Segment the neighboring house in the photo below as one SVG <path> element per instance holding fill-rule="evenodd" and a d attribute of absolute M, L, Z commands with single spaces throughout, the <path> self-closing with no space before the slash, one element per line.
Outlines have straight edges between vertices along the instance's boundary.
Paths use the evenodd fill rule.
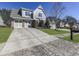
<path fill-rule="evenodd" d="M 79 24 L 77 23 L 76 22 L 73 26 L 73 28 L 79 28 Z"/>
<path fill-rule="evenodd" d="M 78 28 L 78 24 L 75 23 L 73 26 L 73 28 Z M 65 27 L 68 27 L 69 29 L 70 25 L 68 23 L 68 21 L 65 25 Z"/>
<path fill-rule="evenodd" d="M 54 17 L 48 17 L 48 18 L 50 21 L 50 28 L 53 29 L 64 27 L 64 21 L 59 19 L 57 19 Z"/>
<path fill-rule="evenodd" d="M 29 9 L 24 8 L 16 9 L 12 9 L 10 17 L 12 18 L 11 21 L 12 19 L 11 24 L 11 26 L 14 28 L 29 28 L 27 27 L 31 26 L 31 24 L 33 20 L 37 20 L 39 22 L 41 20 L 47 21 L 46 20 L 46 16 L 44 11 L 41 5 L 39 6 L 33 11 Z"/>
<path fill-rule="evenodd" d="M 6 26 L 1 16 L 0 17 L 0 26 Z"/>
<path fill-rule="evenodd" d="M 62 19 L 60 22 L 60 26 L 62 29 L 65 25 L 64 26 L 65 23 Z"/>
<path fill-rule="evenodd" d="M 50 24 L 50 29 L 56 29 L 55 17 L 50 17 L 52 16 L 48 17 L 47 16 L 47 20 L 49 20 Z"/>
<path fill-rule="evenodd" d="M 51 21 L 53 22 L 50 22 L 50 29 L 56 29 L 56 26 L 55 21 Z"/>
<path fill-rule="evenodd" d="M 79 27 L 79 23 L 77 23 L 78 29 Z"/>
<path fill-rule="evenodd" d="M 65 27 L 70 27 L 67 21 L 65 24 Z"/>

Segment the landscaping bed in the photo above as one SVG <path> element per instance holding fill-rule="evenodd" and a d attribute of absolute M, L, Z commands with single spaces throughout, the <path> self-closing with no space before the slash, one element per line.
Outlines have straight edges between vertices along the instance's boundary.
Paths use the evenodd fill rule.
<path fill-rule="evenodd" d="M 69 32 L 64 30 L 60 30 L 48 29 L 39 29 L 42 31 L 50 35 L 54 35 L 61 34 L 69 33 Z"/>
<path fill-rule="evenodd" d="M 0 43 L 6 42 L 8 38 L 12 31 L 12 28 L 6 27 L 0 27 Z"/>

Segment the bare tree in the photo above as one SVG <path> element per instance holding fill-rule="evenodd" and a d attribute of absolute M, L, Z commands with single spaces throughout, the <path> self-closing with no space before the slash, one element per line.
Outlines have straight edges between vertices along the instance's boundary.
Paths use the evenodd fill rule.
<path fill-rule="evenodd" d="M 73 30 L 72 32 L 73 28 L 73 26 L 76 22 L 77 24 L 77 22 L 76 18 L 75 18 L 71 16 L 66 16 L 65 20 L 66 19 L 65 21 L 67 21 L 70 27 L 70 39 L 73 40 Z"/>
<path fill-rule="evenodd" d="M 58 2 L 54 2 L 52 10 L 52 16 L 57 18 L 55 19 L 56 21 L 55 22 L 57 26 L 58 20 L 59 19 L 60 19 L 64 12 L 65 8 L 63 4 L 64 3 Z M 56 27 L 56 29 L 57 29 L 57 28 Z"/>
<path fill-rule="evenodd" d="M 64 3 L 58 2 L 54 2 L 52 10 L 54 12 L 52 13 L 54 17 L 59 18 L 61 17 L 64 12 L 65 8 L 66 7 L 62 4 Z"/>

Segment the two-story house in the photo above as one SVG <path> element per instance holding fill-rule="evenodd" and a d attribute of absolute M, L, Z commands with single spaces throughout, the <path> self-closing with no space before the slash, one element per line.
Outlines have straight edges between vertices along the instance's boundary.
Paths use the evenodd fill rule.
<path fill-rule="evenodd" d="M 16 9 L 12 9 L 11 14 L 10 16 L 12 21 L 11 22 L 11 26 L 14 28 L 27 28 L 32 25 L 31 24 L 31 23 L 34 19 L 35 20 L 39 22 L 41 20 L 46 21 L 46 15 L 42 6 L 40 4 L 34 11 L 29 9 L 24 8 Z"/>

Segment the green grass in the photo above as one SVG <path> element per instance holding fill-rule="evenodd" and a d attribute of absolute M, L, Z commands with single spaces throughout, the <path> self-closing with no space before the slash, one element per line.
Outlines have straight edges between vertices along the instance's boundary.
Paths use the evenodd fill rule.
<path fill-rule="evenodd" d="M 64 37 L 64 39 L 72 42 L 77 43 L 79 42 L 79 34 L 75 34 L 77 35 L 73 35 L 73 40 L 70 39 L 70 36 Z"/>
<path fill-rule="evenodd" d="M 68 31 L 60 30 L 48 29 L 39 29 L 42 31 L 50 35 L 52 35 L 63 34 L 68 33 Z"/>
<path fill-rule="evenodd" d="M 0 27 L 0 43 L 6 42 L 9 36 L 12 31 L 12 28 L 6 27 Z"/>

